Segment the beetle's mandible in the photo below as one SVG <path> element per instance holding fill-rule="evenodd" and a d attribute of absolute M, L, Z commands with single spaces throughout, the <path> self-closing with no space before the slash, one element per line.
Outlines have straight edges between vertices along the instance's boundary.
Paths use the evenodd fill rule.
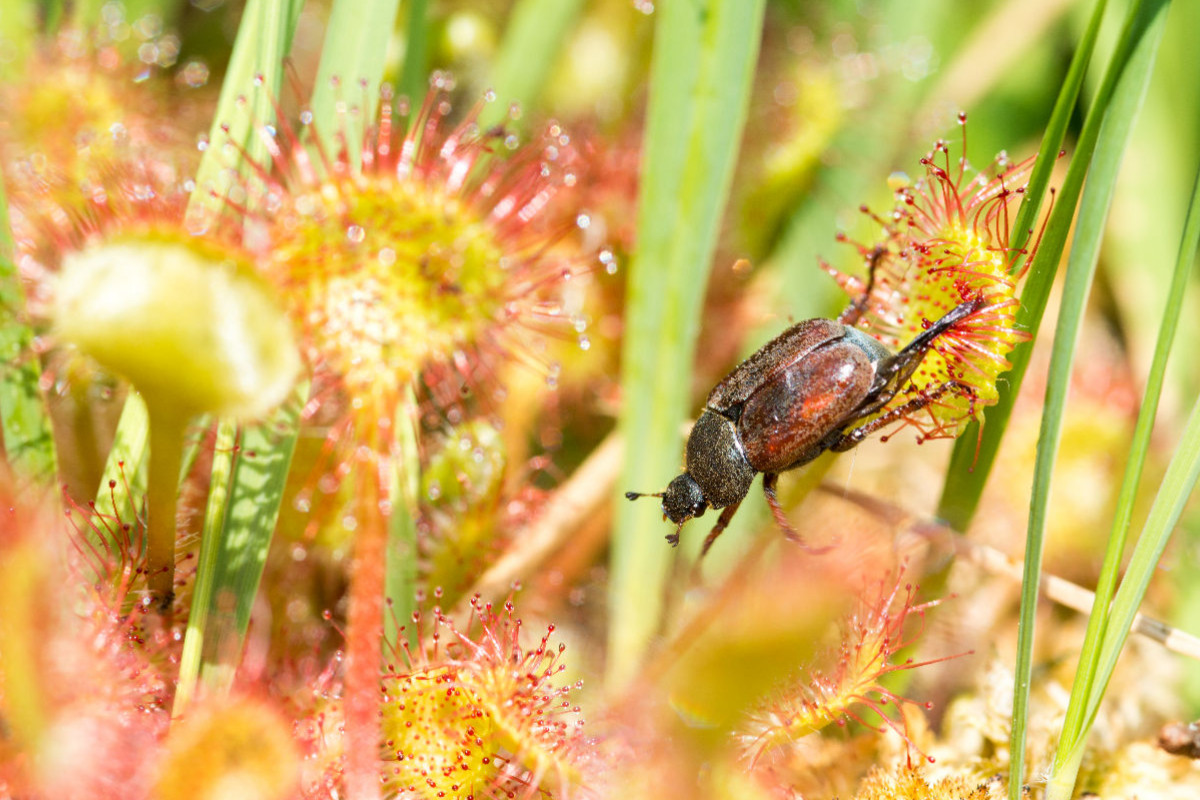
<path fill-rule="evenodd" d="M 740 364 L 712 390 L 686 444 L 686 471 L 674 478 L 663 492 L 651 494 L 626 492 L 626 498 L 661 497 L 663 514 L 677 525 L 667 540 L 677 545 L 683 524 L 711 508 L 723 510 L 700 551 L 705 554 L 732 519 L 757 473 L 763 473 L 763 490 L 777 524 L 790 539 L 803 543 L 801 536 L 789 524 L 775 493 L 779 473 L 805 465 L 827 450 L 839 452 L 853 448 L 873 432 L 929 404 L 950 390 L 974 397 L 968 385 L 950 380 L 862 425 L 857 424 L 883 409 L 910 379 L 939 335 L 985 306 L 983 298 L 970 299 L 952 309 L 896 353 L 853 326 L 863 312 L 868 291 L 837 320 L 810 319 L 792 326 Z"/>

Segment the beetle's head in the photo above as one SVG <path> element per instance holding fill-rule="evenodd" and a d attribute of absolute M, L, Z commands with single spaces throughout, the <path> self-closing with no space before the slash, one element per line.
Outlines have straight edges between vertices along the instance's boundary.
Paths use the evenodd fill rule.
<path fill-rule="evenodd" d="M 686 521 L 702 515 L 708 509 L 708 504 L 699 485 L 688 472 L 684 472 L 673 479 L 665 490 L 660 493 L 646 494 L 626 491 L 626 497 L 631 500 L 643 497 L 662 497 L 662 508 L 664 516 L 677 525 L 675 533 L 667 536 L 668 542 L 677 545 L 681 528 Z"/>
<path fill-rule="evenodd" d="M 688 472 L 684 472 L 671 481 L 662 496 L 662 508 L 665 515 L 673 522 L 680 526 L 688 520 L 702 515 L 708 509 L 708 504 L 699 485 Z"/>

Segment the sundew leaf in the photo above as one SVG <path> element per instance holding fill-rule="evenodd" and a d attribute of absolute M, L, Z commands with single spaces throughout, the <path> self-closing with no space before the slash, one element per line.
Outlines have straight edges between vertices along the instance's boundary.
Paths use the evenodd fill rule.
<path fill-rule="evenodd" d="M 703 295 L 748 106 L 764 11 L 764 0 L 709 0 L 665 3 L 658 9 L 638 208 L 638 245 L 628 272 L 627 324 L 622 355 L 624 404 L 619 426 L 630 447 L 620 490 L 659 491 L 679 469 L 681 444 L 679 430 L 691 403 L 690 380 Z M 658 509 L 617 497 L 611 567 L 608 678 L 616 686 L 633 676 L 644 652 L 660 623 L 664 582 L 672 552 L 662 539 L 665 532 Z M 695 551 L 702 537 L 685 537 L 688 550 Z"/>
<path fill-rule="evenodd" d="M 362 141 L 365 125 L 375 117 L 386 63 L 385 55 L 399 7 L 398 0 L 370 0 L 367 4 L 346 0 L 334 4 L 325 39 L 312 106 L 317 132 L 328 152 L 348 152 L 353 169 L 360 169 L 362 150 L 354 144 Z M 420 473 L 412 422 L 400 418 L 396 420 L 404 463 L 398 466 L 388 458 L 389 535 L 388 556 L 385 572 L 385 593 L 393 602 L 393 618 L 407 618 L 415 597 L 416 567 L 415 491 L 411 488 Z M 403 89 L 417 105 L 428 88 L 418 81 L 408 82 L 418 69 L 423 73 L 429 30 L 424 0 L 412 0 L 409 9 L 409 24 Z M 360 107 L 357 115 L 339 112 L 339 103 Z M 387 621 L 389 639 L 395 640 L 395 621 Z M 404 409 L 398 409 L 398 417 L 404 416 Z M 244 623 L 238 636 L 244 636 Z"/>

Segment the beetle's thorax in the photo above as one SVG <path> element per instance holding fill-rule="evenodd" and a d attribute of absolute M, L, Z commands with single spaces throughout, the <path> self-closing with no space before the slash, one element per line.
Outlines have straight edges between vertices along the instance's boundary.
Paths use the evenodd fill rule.
<path fill-rule="evenodd" d="M 746 496 L 756 473 L 748 462 L 734 421 L 710 409 L 705 409 L 691 431 L 686 448 L 687 471 L 700 487 L 709 506 L 716 508 L 722 508 L 740 501 Z"/>
<path fill-rule="evenodd" d="M 880 367 L 894 359 L 894 355 L 879 341 L 865 333 L 853 327 L 844 327 L 845 333 L 844 338 L 863 351 L 874 368 L 878 371 Z"/>

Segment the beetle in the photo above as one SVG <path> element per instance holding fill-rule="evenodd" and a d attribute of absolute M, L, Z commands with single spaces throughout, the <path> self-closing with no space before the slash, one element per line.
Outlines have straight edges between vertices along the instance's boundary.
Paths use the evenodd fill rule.
<path fill-rule="evenodd" d="M 788 538 L 804 545 L 802 537 L 789 524 L 775 492 L 779 474 L 809 463 L 826 451 L 843 452 L 857 445 L 873 432 L 932 403 L 949 390 L 974 399 L 971 387 L 954 379 L 924 391 L 912 400 L 861 425 L 862 421 L 881 411 L 911 378 L 938 336 L 985 306 L 984 297 L 971 298 L 951 309 L 896 353 L 853 325 L 864 312 L 874 279 L 874 263 L 879 254 L 873 253 L 868 288 L 836 321 L 818 318 L 799 322 L 756 351 L 714 387 L 686 442 L 686 469 L 658 493 L 626 492 L 626 498 L 661 497 L 664 516 L 676 524 L 676 531 L 665 538 L 676 546 L 684 523 L 711 508 L 724 509 L 702 545 L 703 556 L 728 525 L 758 473 L 763 473 L 763 491 L 777 524 Z"/>

